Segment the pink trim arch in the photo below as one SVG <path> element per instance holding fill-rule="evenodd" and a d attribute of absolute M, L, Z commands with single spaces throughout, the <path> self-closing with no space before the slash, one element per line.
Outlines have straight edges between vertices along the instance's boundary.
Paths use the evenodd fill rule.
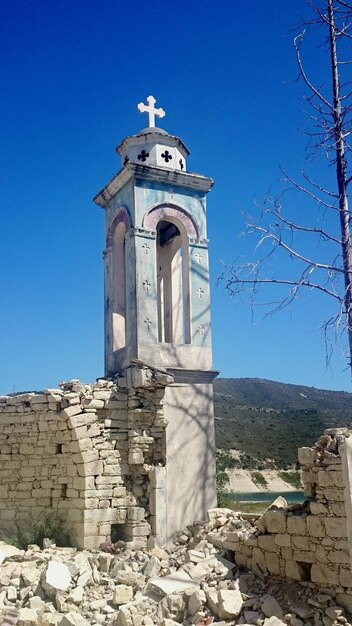
<path fill-rule="evenodd" d="M 106 242 L 106 246 L 107 248 L 112 246 L 116 229 L 119 223 L 124 223 L 126 232 L 131 226 L 131 221 L 129 213 L 125 207 L 120 207 L 117 211 L 110 225 L 107 233 Z"/>
<path fill-rule="evenodd" d="M 181 222 L 184 226 L 189 237 L 198 238 L 199 235 L 197 225 L 190 215 L 183 209 L 175 205 L 165 203 L 157 206 L 152 209 L 144 216 L 143 223 L 144 228 L 151 230 L 156 230 L 157 225 L 160 220 L 173 218 Z"/>

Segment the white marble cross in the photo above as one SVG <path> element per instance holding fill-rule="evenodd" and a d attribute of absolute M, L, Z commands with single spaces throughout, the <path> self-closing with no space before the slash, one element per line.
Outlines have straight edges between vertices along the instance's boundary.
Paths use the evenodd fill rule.
<path fill-rule="evenodd" d="M 155 115 L 161 118 L 165 116 L 165 112 L 162 108 L 156 109 L 154 106 L 157 100 L 151 95 L 146 98 L 148 103 L 148 106 L 141 102 L 137 105 L 137 109 L 142 113 L 148 113 L 149 117 L 149 127 L 155 127 Z"/>

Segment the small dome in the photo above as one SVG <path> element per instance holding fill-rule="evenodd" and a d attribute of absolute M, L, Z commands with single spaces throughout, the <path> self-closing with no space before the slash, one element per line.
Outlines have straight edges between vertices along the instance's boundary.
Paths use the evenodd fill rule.
<path fill-rule="evenodd" d="M 144 135 L 152 133 L 156 133 L 164 135 L 169 135 L 165 130 L 158 127 L 149 127 L 145 128 L 136 135 Z"/>

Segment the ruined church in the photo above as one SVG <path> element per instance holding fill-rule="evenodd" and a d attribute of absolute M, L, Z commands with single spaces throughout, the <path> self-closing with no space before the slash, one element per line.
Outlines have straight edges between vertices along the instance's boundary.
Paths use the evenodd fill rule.
<path fill-rule="evenodd" d="M 38 520 L 52 511 L 62 520 L 72 542 L 81 548 L 95 548 L 106 541 L 122 539 L 142 548 L 151 540 L 162 546 L 170 542 L 177 531 L 196 520 L 205 519 L 208 509 L 216 504 L 214 447 L 213 380 L 217 373 L 212 367 L 208 248 L 206 225 L 206 196 L 214 183 L 209 177 L 187 172 L 188 150 L 182 140 L 155 126 L 155 117 L 164 117 L 164 110 L 155 107 L 156 100 L 150 95 L 146 104 L 139 103 L 138 110 L 148 115 L 149 126 L 122 141 L 117 149 L 122 167 L 93 199 L 105 212 L 104 274 L 105 278 L 105 377 L 94 384 L 84 384 L 76 380 L 61 384 L 60 388 L 0 398 L 0 525 L 4 533 L 8 529 L 31 530 Z"/>

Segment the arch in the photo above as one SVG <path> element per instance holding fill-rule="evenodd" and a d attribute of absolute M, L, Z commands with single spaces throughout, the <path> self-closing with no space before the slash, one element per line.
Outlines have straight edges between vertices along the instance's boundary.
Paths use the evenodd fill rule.
<path fill-rule="evenodd" d="M 121 223 L 123 223 L 125 227 L 125 232 L 127 232 L 131 226 L 131 219 L 128 210 L 124 207 L 120 207 L 117 211 L 108 229 L 106 240 L 106 247 L 108 248 L 112 246 L 117 226 Z"/>
<path fill-rule="evenodd" d="M 126 346 L 126 251 L 125 242 L 126 226 L 124 220 L 120 220 L 116 224 L 115 230 L 113 235 L 112 248 L 112 310 L 113 352 Z"/>
<path fill-rule="evenodd" d="M 189 237 L 199 238 L 199 229 L 194 219 L 189 214 L 189 213 L 182 208 L 176 205 L 168 203 L 162 203 L 153 208 L 144 216 L 143 223 L 144 227 L 150 230 L 156 230 L 158 223 L 162 220 L 170 221 L 177 220 L 183 225 Z"/>
<path fill-rule="evenodd" d="M 189 255 L 188 234 L 184 223 L 175 218 L 173 214 L 169 217 L 159 213 L 161 217 L 155 226 L 156 234 L 157 305 L 158 313 L 158 341 L 165 343 L 173 343 L 177 344 L 190 343 L 190 297 L 189 274 Z"/>

